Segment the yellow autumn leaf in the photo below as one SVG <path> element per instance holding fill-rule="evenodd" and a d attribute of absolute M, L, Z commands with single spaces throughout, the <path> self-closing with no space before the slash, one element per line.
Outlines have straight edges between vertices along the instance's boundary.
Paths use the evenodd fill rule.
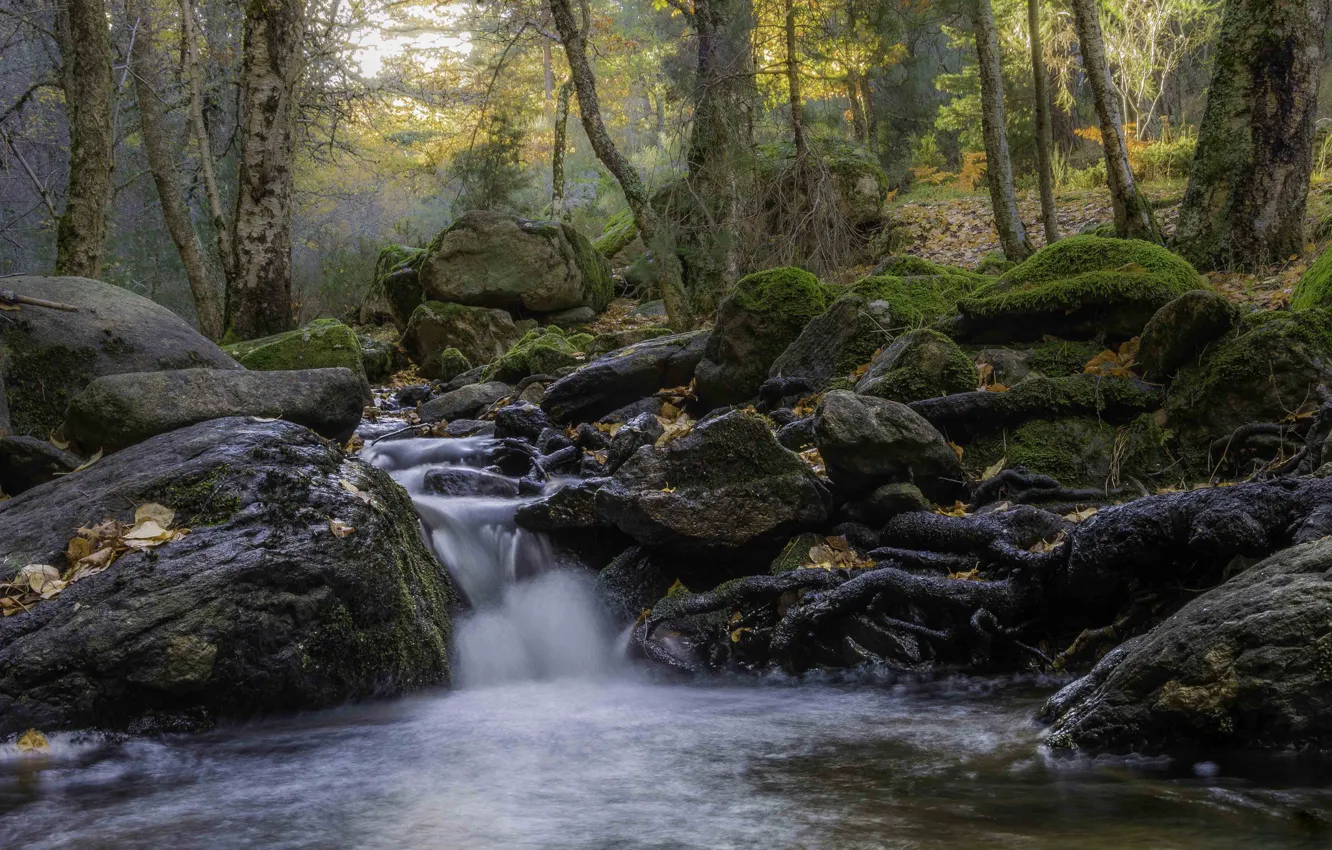
<path fill-rule="evenodd" d="M 99 461 L 102 457 L 104 452 L 100 449 L 92 455 L 88 460 L 76 468 L 74 472 L 83 471 Z"/>
<path fill-rule="evenodd" d="M 17 743 L 17 747 L 20 752 L 27 753 L 46 752 L 49 748 L 49 742 L 45 735 L 35 729 L 29 729 L 18 738 Z"/>
<path fill-rule="evenodd" d="M 340 538 L 344 538 L 353 533 L 356 529 L 348 524 L 336 518 L 329 518 L 329 527 L 334 536 Z"/>
<path fill-rule="evenodd" d="M 1001 458 L 982 472 L 981 481 L 986 481 L 994 477 L 1002 471 L 1006 463 L 1006 456 Z"/>
<path fill-rule="evenodd" d="M 139 506 L 135 513 L 134 524 L 137 526 L 149 521 L 155 522 L 163 529 L 170 529 L 175 519 L 175 511 L 160 504 L 150 502 Z"/>

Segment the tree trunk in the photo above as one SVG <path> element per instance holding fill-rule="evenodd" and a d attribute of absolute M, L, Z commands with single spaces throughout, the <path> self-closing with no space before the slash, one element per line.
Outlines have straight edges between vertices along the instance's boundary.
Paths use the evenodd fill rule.
<path fill-rule="evenodd" d="M 586 54 L 586 24 L 591 22 L 586 0 L 582 0 L 583 27 L 576 22 L 569 0 L 550 0 L 551 11 L 570 67 L 571 79 L 578 96 L 582 124 L 597 157 L 616 178 L 633 213 L 640 237 L 653 252 L 663 299 L 672 328 L 683 331 L 693 326 L 693 319 L 682 285 L 682 270 L 673 242 L 651 205 L 644 183 L 632 165 L 621 153 L 610 136 L 601 117 L 595 78 Z"/>
<path fill-rule="evenodd" d="M 695 0 L 693 18 L 698 44 L 695 108 L 688 155 L 691 176 L 697 176 L 716 162 L 727 168 L 738 153 L 747 153 L 751 141 L 756 94 L 753 59 L 750 38 L 755 23 L 751 0 Z"/>
<path fill-rule="evenodd" d="M 242 68 L 241 158 L 234 229 L 235 274 L 227 304 L 227 329 L 243 340 L 289 330 L 292 323 L 291 269 L 292 143 L 293 94 L 300 74 L 305 18 L 304 0 L 247 0 Z"/>
<path fill-rule="evenodd" d="M 1051 153 L 1053 149 L 1053 135 L 1050 108 L 1051 104 L 1040 29 L 1040 0 L 1028 0 L 1028 19 L 1033 73 L 1038 177 L 1042 210 L 1042 218 L 1046 244 L 1051 244 L 1059 239 L 1057 216 L 1053 188 Z"/>
<path fill-rule="evenodd" d="M 1107 59 L 1095 0 L 1070 0 L 1074 13 L 1075 23 L 1084 65 L 1099 120 L 1107 169 L 1107 182 L 1111 195 L 1117 236 L 1125 238 L 1136 238 L 1156 242 L 1162 241 L 1149 203 L 1138 191 L 1129 163 L 1119 109 Z"/>
<path fill-rule="evenodd" d="M 870 73 L 864 73 L 859 76 L 859 87 L 865 124 L 865 143 L 868 149 L 878 155 L 878 120 L 875 108 Z"/>
<path fill-rule="evenodd" d="M 178 250 L 191 289 L 200 331 L 210 339 L 219 340 L 222 334 L 222 320 L 217 288 L 212 280 L 177 177 L 176 166 L 171 153 L 173 147 L 166 138 L 162 108 L 156 89 L 158 77 L 154 43 L 155 33 L 144 0 L 126 0 L 126 12 L 131 21 L 137 20 L 137 32 L 131 48 L 131 64 L 144 147 L 157 191 L 166 227 Z"/>
<path fill-rule="evenodd" d="M 1288 0 L 1274 3 L 1251 0 L 1227 0 L 1204 117 L 1176 234 L 1177 249 L 1199 268 L 1253 269 L 1303 252 L 1303 223 L 1312 168 L 1319 81 L 1329 9 L 1328 0 Z"/>
<path fill-rule="evenodd" d="M 797 51 L 796 24 L 794 0 L 784 0 L 784 18 L 786 61 L 786 68 L 792 129 L 798 166 L 803 171 L 809 167 L 808 159 L 809 151 L 804 129 L 803 102 L 801 91 Z"/>
<path fill-rule="evenodd" d="M 203 109 L 203 69 L 199 56 L 192 0 L 180 0 L 181 18 L 182 55 L 189 87 L 189 108 L 191 125 L 200 161 L 200 169 L 211 220 L 214 228 L 219 262 L 223 272 L 225 286 L 223 291 L 230 291 L 234 274 L 234 257 L 226 214 L 215 172 L 211 143 Z"/>
<path fill-rule="evenodd" d="M 1006 257 L 1013 262 L 1020 262 L 1033 253 L 1033 248 L 1027 236 L 1017 207 L 1010 154 L 1007 140 L 1003 84 L 997 33 L 990 0 L 975 0 L 973 11 L 981 88 L 982 124 L 986 153 L 986 170 L 996 229 Z"/>
<path fill-rule="evenodd" d="M 865 115 L 860 100 L 859 74 L 853 69 L 848 71 L 844 84 L 851 114 L 853 138 L 857 143 L 864 144 L 866 136 L 866 128 Z"/>
<path fill-rule="evenodd" d="M 552 196 L 551 215 L 563 221 L 569 217 L 565 205 L 565 185 L 564 160 L 567 147 L 567 125 L 572 85 L 572 80 L 565 80 L 559 88 L 554 126 L 554 135 L 552 159 Z"/>
<path fill-rule="evenodd" d="M 59 7 L 57 26 L 61 52 L 61 78 L 70 138 L 70 172 L 66 205 L 57 225 L 57 252 L 55 273 L 93 278 L 100 277 L 106 240 L 108 210 L 111 199 L 111 176 L 113 164 L 113 87 L 109 28 L 103 0 L 69 0 Z"/>

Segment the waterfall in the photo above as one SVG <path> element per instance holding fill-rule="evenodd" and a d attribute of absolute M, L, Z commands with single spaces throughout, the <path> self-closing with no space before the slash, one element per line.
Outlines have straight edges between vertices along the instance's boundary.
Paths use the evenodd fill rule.
<path fill-rule="evenodd" d="M 519 497 L 518 481 L 486 469 L 495 441 L 487 436 L 461 439 L 398 439 L 367 445 L 361 456 L 388 473 L 410 494 L 421 521 L 425 540 L 450 573 L 471 610 L 455 626 L 455 677 L 462 687 L 482 686 L 514 681 L 608 675 L 616 665 L 612 630 L 588 576 L 557 568 L 554 550 L 546 535 L 519 528 L 514 518 L 519 507 L 541 496 Z M 468 495 L 442 495 L 427 482 L 432 472 L 450 472 L 455 486 L 447 489 Z M 561 485 L 550 482 L 542 496 Z"/>

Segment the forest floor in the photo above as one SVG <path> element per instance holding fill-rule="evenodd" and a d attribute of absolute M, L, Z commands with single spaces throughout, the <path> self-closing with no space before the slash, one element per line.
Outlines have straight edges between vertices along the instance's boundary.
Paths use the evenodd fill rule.
<path fill-rule="evenodd" d="M 892 201 L 888 209 L 902 244 L 900 252 L 971 269 L 989 253 L 1001 249 L 993 227 L 989 197 L 983 190 L 971 193 L 908 194 Z M 1251 309 L 1270 309 L 1286 304 L 1293 286 L 1316 255 L 1312 243 L 1303 255 L 1253 274 L 1212 272 L 1206 274 L 1216 288 L 1232 300 Z M 1108 196 L 1103 189 L 1062 191 L 1055 197 L 1061 234 L 1075 234 L 1083 228 L 1112 220 L 1112 212 Z M 1168 236 L 1174 232 L 1184 189 L 1183 182 L 1144 186 L 1144 190 L 1157 206 L 1158 222 Z M 1315 181 L 1310 190 L 1308 216 L 1312 234 L 1327 229 L 1317 226 L 1332 213 L 1332 180 Z M 1031 191 L 1019 195 L 1019 210 L 1028 226 L 1028 235 L 1039 249 L 1044 243 L 1037 192 Z"/>

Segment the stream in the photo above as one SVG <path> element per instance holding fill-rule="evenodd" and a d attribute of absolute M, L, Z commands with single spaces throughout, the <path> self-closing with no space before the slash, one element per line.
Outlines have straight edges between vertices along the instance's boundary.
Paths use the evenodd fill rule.
<path fill-rule="evenodd" d="M 1281 757 L 1241 761 L 1052 756 L 1041 747 L 1041 727 L 1031 719 L 1056 684 L 1032 680 L 952 678 L 908 683 L 885 676 L 794 681 L 778 677 L 694 684 L 656 679 L 623 658 L 623 639 L 602 614 L 587 571 L 562 568 L 545 537 L 516 528 L 516 482 L 483 472 L 488 439 L 382 441 L 365 449 L 365 459 L 387 471 L 412 494 L 430 543 L 473 608 L 455 627 L 455 688 L 389 701 L 221 727 L 204 734 L 129 740 L 55 734 L 48 754 L 28 757 L 0 748 L 0 848 L 448 848 L 659 848 L 1226 848 L 1325 848 L 1332 845 L 1332 770 Z M 439 469 L 489 495 L 448 496 L 431 493 L 426 474 Z"/>

